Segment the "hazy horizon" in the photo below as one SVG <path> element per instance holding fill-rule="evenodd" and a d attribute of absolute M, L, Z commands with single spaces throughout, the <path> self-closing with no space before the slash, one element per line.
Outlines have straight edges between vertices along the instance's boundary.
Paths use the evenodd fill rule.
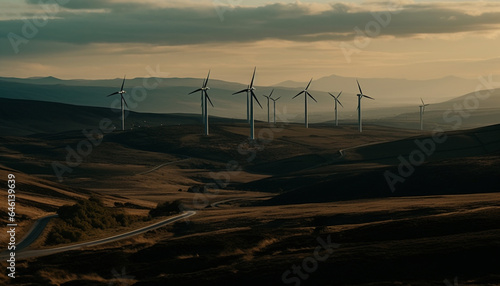
<path fill-rule="evenodd" d="M 52 78 L 67 81 L 80 81 L 78 80 L 86 81 L 109 80 L 123 80 L 123 76 L 109 77 L 103 77 L 95 78 L 91 77 L 83 78 L 60 77 L 52 75 L 34 76 L 19 77 L 13 76 L 0 75 L 0 78 L 29 79 L 37 79 Z M 477 77 L 464 77 L 452 75 L 444 75 L 444 76 L 425 79 L 412 79 L 401 77 L 375 77 L 377 76 L 369 77 L 356 77 L 358 80 L 369 79 L 382 80 L 386 79 L 395 80 L 420 81 L 426 81 L 439 80 L 449 78 L 453 78 L 469 80 L 477 80 Z M 259 84 L 256 86 L 271 87 L 287 82 L 292 82 L 300 84 L 303 83 L 308 83 L 309 79 L 303 80 L 293 80 L 287 79 L 279 80 L 269 84 Z M 206 78 L 206 74 L 198 77 L 194 76 L 187 76 L 183 77 L 175 76 L 170 76 L 160 77 L 158 78 L 171 79 L 196 79 L 203 80 Z M 214 80 L 247 85 L 248 79 L 243 78 L 239 81 L 231 81 L 224 78 L 218 78 L 211 75 L 210 80 Z M 336 74 L 326 74 L 313 79 L 313 82 L 317 80 L 330 77 L 353 78 L 354 77 L 344 76 Z M 155 76 L 138 76 L 130 77 L 125 74 L 127 80 L 146 78 L 155 78 Z M 334 84 L 332 86 L 332 90 L 336 90 Z M 354 86 L 352 90 L 356 90 L 357 86 Z M 493 77 L 498 77 L 494 73 Z"/>

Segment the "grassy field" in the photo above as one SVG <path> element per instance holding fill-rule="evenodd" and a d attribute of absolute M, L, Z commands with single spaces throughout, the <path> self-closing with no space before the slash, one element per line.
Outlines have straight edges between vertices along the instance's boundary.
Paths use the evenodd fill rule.
<path fill-rule="evenodd" d="M 446 285 L 445 278 L 452 284 L 456 276 L 460 285 L 498 285 L 500 274 L 496 261 L 500 251 L 500 212 L 499 179 L 498 126 L 449 134 L 449 141 L 439 145 L 435 155 L 428 158 L 392 193 L 383 177 L 386 171 L 398 172 L 398 156 L 412 154 L 415 140 L 427 140 L 433 134 L 367 125 L 365 133 L 359 134 L 354 126 L 338 127 L 313 125 L 307 130 L 298 125 L 271 127 L 260 122 L 255 134 L 262 134 L 261 139 L 251 144 L 247 138 L 248 128 L 243 124 L 212 126 L 212 136 L 199 136 L 200 127 L 191 125 L 144 128 L 109 134 L 59 183 L 50 166 L 54 161 L 64 163 L 68 145 L 74 149 L 83 138 L 76 132 L 1 138 L 0 183 L 10 173 L 15 173 L 18 181 L 19 215 L 25 215 L 20 234 L 26 232 L 35 219 L 55 212 L 57 208 L 97 194 L 108 208 L 119 203 L 127 214 L 145 215 L 160 202 L 181 199 L 186 209 L 195 209 L 199 212 L 190 218 L 130 239 L 97 247 L 19 261 L 16 285 L 215 285 L 420 285 Z M 88 240 L 115 234 L 130 228 L 103 230 L 90 235 Z M 194 193 L 187 190 L 205 186 L 206 192 Z M 45 247 L 38 241 L 32 248 Z"/>

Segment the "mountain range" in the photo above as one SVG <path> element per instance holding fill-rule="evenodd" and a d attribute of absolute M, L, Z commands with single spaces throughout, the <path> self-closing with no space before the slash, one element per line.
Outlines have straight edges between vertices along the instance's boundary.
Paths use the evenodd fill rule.
<path fill-rule="evenodd" d="M 441 79 L 427 80 L 377 79 L 359 79 L 364 93 L 373 96 L 375 100 L 363 100 L 363 117 L 369 122 L 388 126 L 418 129 L 420 97 L 431 105 L 427 107 L 425 115 L 426 129 L 440 127 L 444 129 L 469 128 L 498 123 L 500 116 L 500 89 L 493 89 L 477 93 L 478 86 L 486 90 L 488 86 L 479 81 L 455 77 L 446 77 Z M 71 114 L 91 112 L 86 118 L 101 118 L 106 114 L 110 117 L 118 117 L 116 110 L 120 106 L 119 97 L 106 97 L 120 87 L 122 79 L 86 80 L 64 80 L 53 77 L 25 78 L 12 78 L 0 77 L 0 98 L 6 99 L 56 103 L 77 106 L 95 107 L 103 109 L 95 114 L 96 109 L 78 109 L 57 105 L 45 110 L 55 108 L 59 111 L 39 116 L 54 116 L 66 109 L 72 109 Z M 198 88 L 205 79 L 189 78 L 132 78 L 125 81 L 126 99 L 132 114 L 146 113 L 145 118 L 136 120 L 148 121 L 162 114 L 192 114 L 195 122 L 200 111 L 200 94 L 187 94 Z M 336 95 L 342 91 L 341 101 L 343 105 L 339 116 L 341 124 L 354 124 L 357 119 L 356 79 L 332 75 L 312 81 L 310 92 L 319 103 L 311 102 L 309 108 L 310 122 L 314 123 L 329 122 L 333 120 L 333 101 L 328 92 Z M 285 81 L 272 86 L 257 86 L 257 95 L 263 108 L 255 108 L 255 120 L 267 121 L 266 99 L 262 95 L 270 93 L 274 89 L 273 98 L 282 97 L 277 103 L 277 112 L 280 121 L 303 122 L 303 100 L 302 96 L 292 100 L 293 96 L 306 86 L 308 82 L 299 82 Z M 232 120 L 246 118 L 246 100 L 245 95 L 232 96 L 233 92 L 243 89 L 245 84 L 212 79 L 208 82 L 211 89 L 209 93 L 215 106 L 209 109 L 209 115 Z M 6 116 L 8 110 L 17 114 L 33 115 L 44 110 L 37 110 L 36 104 L 21 104 L 15 101 L 3 101 L 1 121 L 8 122 L 14 118 Z M 19 120 L 4 124 L 1 129 L 22 124 Z M 157 123 L 168 124 L 165 120 L 158 120 Z M 86 124 L 85 121 L 75 125 Z M 477 94 L 486 94 L 482 97 Z M 272 114 L 272 101 L 270 108 Z M 13 108 L 8 103 L 14 104 Z"/>

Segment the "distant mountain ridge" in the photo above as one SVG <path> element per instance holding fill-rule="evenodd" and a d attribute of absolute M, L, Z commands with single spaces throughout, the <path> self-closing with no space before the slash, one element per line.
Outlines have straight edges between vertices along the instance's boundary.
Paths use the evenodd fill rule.
<path fill-rule="evenodd" d="M 390 100 L 392 105 L 403 105 L 417 103 L 423 98 L 429 102 L 439 102 L 457 97 L 475 90 L 480 83 L 478 79 L 466 79 L 453 76 L 448 76 L 439 79 L 421 80 L 416 80 L 384 78 L 360 78 L 359 81 L 362 87 L 364 93 L 372 96 L 377 99 Z M 312 82 L 311 88 L 319 91 L 330 92 L 343 90 L 353 93 L 357 93 L 356 79 L 354 78 L 333 75 L 317 79 Z M 303 88 L 308 82 L 284 81 L 275 85 L 279 86 L 293 88 Z"/>
<path fill-rule="evenodd" d="M 450 125 L 443 121 L 443 112 L 464 101 L 480 84 L 479 80 L 470 80 L 453 77 L 447 77 L 439 79 L 419 81 L 391 79 L 359 79 L 365 94 L 372 96 L 375 100 L 363 100 L 363 117 L 367 120 L 390 126 L 405 127 L 408 123 L 411 129 L 418 120 L 418 108 L 421 98 L 431 105 L 427 108 L 426 124 Z M 64 80 L 53 77 L 13 78 L 0 77 L 0 98 L 5 98 L 60 103 L 81 106 L 112 108 L 119 108 L 119 97 L 105 97 L 120 87 L 123 78 L 96 80 L 86 80 L 82 79 Z M 154 84 L 155 79 L 143 78 L 126 79 L 125 88 L 127 92 L 125 96 L 131 111 L 140 113 L 187 114 L 200 114 L 200 94 L 187 94 L 200 87 L 204 79 L 190 78 L 164 78 L 158 79 L 159 84 L 156 88 L 144 89 L 144 80 Z M 328 76 L 312 82 L 310 92 L 319 103 L 310 101 L 309 116 L 311 123 L 327 122 L 333 120 L 333 101 L 327 91 L 334 93 L 343 91 L 340 99 L 344 107 L 339 110 L 340 123 L 355 123 L 357 119 L 356 79 L 337 76 Z M 304 110 L 302 97 L 291 99 L 308 84 L 288 81 L 274 86 L 257 86 L 256 94 L 263 108 L 255 108 L 255 120 L 267 121 L 267 100 L 261 95 L 268 94 L 274 89 L 273 97 L 281 97 L 276 108 L 280 118 L 292 122 L 303 122 Z M 246 119 L 246 96 L 242 94 L 233 96 L 234 92 L 245 88 L 244 84 L 211 79 L 209 83 L 210 89 L 209 94 L 215 107 L 209 107 L 209 115 L 231 119 Z M 473 127 L 497 123 L 495 109 L 500 109 L 500 91 L 493 90 L 489 98 L 481 102 L 478 109 L 489 109 L 488 114 L 482 113 L 480 117 L 469 119 Z M 447 91 L 444 101 L 434 94 Z M 272 113 L 272 101 L 270 108 Z"/>

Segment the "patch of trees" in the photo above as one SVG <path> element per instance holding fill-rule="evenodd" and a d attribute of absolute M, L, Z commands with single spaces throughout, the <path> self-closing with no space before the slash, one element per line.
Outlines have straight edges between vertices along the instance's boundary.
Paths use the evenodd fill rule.
<path fill-rule="evenodd" d="M 176 200 L 172 202 L 168 202 L 159 203 L 156 208 L 150 210 L 149 214 L 151 217 L 166 216 L 174 214 L 180 213 L 184 208 L 180 200 Z"/>
<path fill-rule="evenodd" d="M 208 187 L 205 185 L 195 185 L 191 187 L 187 190 L 187 192 L 192 193 L 208 193 Z"/>
<path fill-rule="evenodd" d="M 84 237 L 86 233 L 92 230 L 99 229 L 103 230 L 112 228 L 129 226 L 133 222 L 138 220 L 138 216 L 131 216 L 126 214 L 121 210 L 114 208 L 107 207 L 103 204 L 102 200 L 97 197 L 92 196 L 87 200 L 78 201 L 75 205 L 69 205 L 61 206 L 57 212 L 61 220 L 53 227 L 46 240 L 46 244 L 50 245 L 57 244 L 74 242 L 78 241 Z"/>

